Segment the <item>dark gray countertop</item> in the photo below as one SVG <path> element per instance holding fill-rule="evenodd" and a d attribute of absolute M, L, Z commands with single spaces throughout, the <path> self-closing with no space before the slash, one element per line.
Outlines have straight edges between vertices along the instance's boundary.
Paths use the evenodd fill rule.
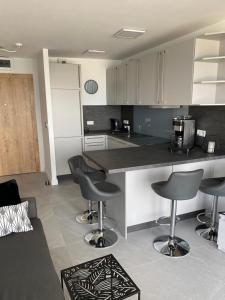
<path fill-rule="evenodd" d="M 141 134 L 135 133 L 131 133 L 130 137 L 129 138 L 127 133 L 118 132 L 117 134 L 116 132 L 112 133 L 112 131 L 108 130 L 102 131 L 91 131 L 87 133 L 85 133 L 85 136 L 104 135 L 112 136 L 113 137 L 132 143 L 140 146 L 143 145 L 147 145 L 160 144 L 169 142 L 169 140 L 161 137 L 148 136 L 148 135 Z"/>
<path fill-rule="evenodd" d="M 159 144 L 155 145 L 147 145 L 139 147 L 134 147 L 118 149 L 84 152 L 84 156 L 85 156 L 103 169 L 109 174 L 141 169 L 153 168 L 157 167 L 173 165 L 204 161 L 220 159 L 225 158 L 225 151 L 218 151 L 213 154 L 207 154 L 197 147 L 191 150 L 188 157 L 186 154 L 171 153 L 168 149 L 168 144 Z"/>

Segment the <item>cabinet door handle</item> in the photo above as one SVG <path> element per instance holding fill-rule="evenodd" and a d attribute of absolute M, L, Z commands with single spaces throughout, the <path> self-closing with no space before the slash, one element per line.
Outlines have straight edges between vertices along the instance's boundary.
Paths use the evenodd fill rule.
<path fill-rule="evenodd" d="M 159 104 L 160 102 L 159 98 L 160 84 L 160 70 L 161 56 L 161 52 L 158 52 L 157 57 L 157 88 L 156 103 Z"/>
<path fill-rule="evenodd" d="M 161 103 L 164 104 L 164 80 L 165 64 L 165 58 L 166 52 L 164 49 L 162 56 L 162 76 L 161 91 Z"/>
<path fill-rule="evenodd" d="M 140 64 L 140 60 L 138 60 L 137 63 L 137 71 L 136 69 L 137 75 L 136 73 L 137 77 L 137 79 L 136 77 L 137 80 L 136 85 L 137 83 L 136 90 L 136 104 L 141 104 L 140 97 L 140 93 L 139 78 L 139 72 Z"/>

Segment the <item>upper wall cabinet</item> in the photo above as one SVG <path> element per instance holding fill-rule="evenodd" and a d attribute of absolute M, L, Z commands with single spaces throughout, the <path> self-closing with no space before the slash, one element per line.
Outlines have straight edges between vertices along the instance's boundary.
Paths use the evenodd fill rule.
<path fill-rule="evenodd" d="M 79 66 L 74 64 L 68 64 L 50 63 L 51 84 L 51 88 L 68 89 L 78 89 L 80 88 L 79 71 Z"/>
<path fill-rule="evenodd" d="M 112 67 L 107 69 L 106 73 L 107 91 L 107 105 L 133 105 L 138 103 L 138 60 L 131 60 L 126 63 L 123 63 L 117 66 Z"/>
<path fill-rule="evenodd" d="M 128 60 L 126 71 L 127 71 L 126 76 L 126 98 L 126 102 L 125 104 L 129 105 L 133 105 L 138 104 L 139 100 L 139 83 L 138 78 L 139 62 L 136 60 L 130 60 L 129 62 Z"/>
<path fill-rule="evenodd" d="M 193 68 L 194 46 L 195 43 L 194 40 L 189 40 L 169 47 L 164 50 L 161 57 L 162 61 L 162 79 L 160 87 L 161 91 L 159 102 L 159 104 L 172 105 L 180 105 L 178 104 L 188 105 L 192 103 Z"/>
<path fill-rule="evenodd" d="M 175 43 L 159 51 L 153 50 L 148 55 L 141 57 L 137 60 L 131 60 L 127 63 L 117 67 L 114 70 L 114 79 L 113 89 L 110 94 L 114 94 L 114 100 L 113 104 L 128 105 L 164 105 L 171 106 L 175 105 L 216 104 L 225 104 L 225 33 L 214 33 L 202 35 L 196 39 L 192 39 Z M 107 85 L 112 88 L 112 82 Z M 109 104 L 111 99 L 109 96 L 108 102 Z M 107 80 L 110 81 L 110 75 Z M 109 70 L 108 73 L 113 72 Z"/>
<path fill-rule="evenodd" d="M 116 83 L 115 81 L 116 87 L 116 95 L 115 104 L 123 105 L 127 104 L 127 66 L 126 64 L 122 64 L 117 66 L 115 71 L 116 73 L 115 75 L 116 79 Z"/>
<path fill-rule="evenodd" d="M 109 105 L 115 105 L 116 103 L 116 67 L 111 67 L 106 70 L 106 85 L 107 103 Z"/>
<path fill-rule="evenodd" d="M 159 57 L 159 53 L 155 52 L 142 57 L 139 61 L 138 75 L 139 83 L 139 92 L 138 103 L 136 104 L 143 105 L 151 105 L 157 104 L 158 92 L 158 87 Z"/>

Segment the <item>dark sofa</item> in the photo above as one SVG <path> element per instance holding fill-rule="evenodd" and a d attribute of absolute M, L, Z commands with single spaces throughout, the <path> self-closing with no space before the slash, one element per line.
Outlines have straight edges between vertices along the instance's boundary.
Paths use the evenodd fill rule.
<path fill-rule="evenodd" d="M 60 283 L 52 262 L 41 222 L 37 217 L 36 202 L 34 198 L 26 198 L 21 201 L 29 200 L 29 210 L 28 214 L 30 218 L 34 230 L 29 232 L 13 234 L 4 237 L 0 237 L 0 300 L 65 300 L 61 288 Z"/>

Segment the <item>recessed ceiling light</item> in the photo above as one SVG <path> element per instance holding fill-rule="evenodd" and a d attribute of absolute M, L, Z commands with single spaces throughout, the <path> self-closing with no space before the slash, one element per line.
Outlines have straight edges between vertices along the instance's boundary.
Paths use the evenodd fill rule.
<path fill-rule="evenodd" d="M 82 53 L 85 54 L 87 53 L 92 54 L 104 54 L 105 52 L 105 50 L 91 49 L 87 49 L 89 50 L 86 50 Z"/>
<path fill-rule="evenodd" d="M 146 30 L 144 29 L 139 29 L 127 28 L 123 28 L 121 29 L 112 36 L 115 38 L 132 39 L 134 39 L 146 33 Z"/>

